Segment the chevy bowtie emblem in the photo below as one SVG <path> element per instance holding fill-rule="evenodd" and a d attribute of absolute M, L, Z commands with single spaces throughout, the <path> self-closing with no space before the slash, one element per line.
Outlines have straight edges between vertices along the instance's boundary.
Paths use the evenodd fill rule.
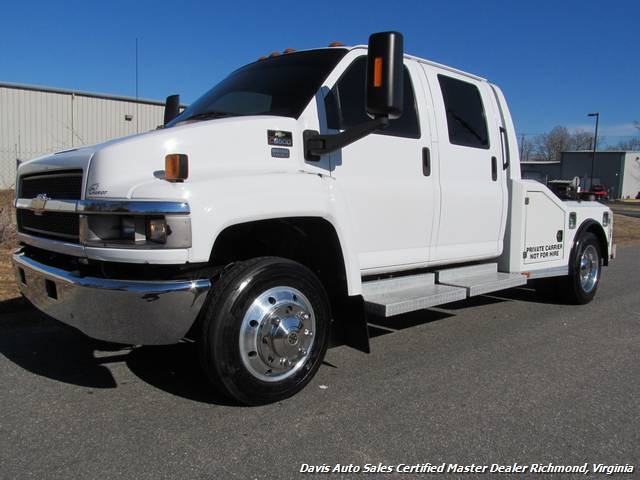
<path fill-rule="evenodd" d="M 31 200 L 30 208 L 37 214 L 42 214 L 45 208 L 47 200 L 50 200 L 46 193 L 41 193 Z"/>

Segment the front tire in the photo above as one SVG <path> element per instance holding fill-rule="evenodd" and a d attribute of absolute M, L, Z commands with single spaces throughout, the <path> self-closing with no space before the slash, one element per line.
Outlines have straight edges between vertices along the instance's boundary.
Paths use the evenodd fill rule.
<path fill-rule="evenodd" d="M 304 266 L 290 260 L 274 257 L 262 257 L 235 264 L 223 274 L 212 290 L 201 315 L 198 348 L 200 360 L 209 379 L 222 392 L 244 404 L 255 405 L 278 401 L 297 393 L 312 379 L 322 362 L 328 343 L 330 315 L 329 303 L 324 288 L 316 276 Z"/>

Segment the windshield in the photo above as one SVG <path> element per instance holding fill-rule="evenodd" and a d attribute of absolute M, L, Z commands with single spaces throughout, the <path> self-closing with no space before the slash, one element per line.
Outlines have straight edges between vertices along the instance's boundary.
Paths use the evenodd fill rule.
<path fill-rule="evenodd" d="M 346 53 L 346 49 L 332 48 L 287 54 L 258 61 L 243 67 L 235 71 L 197 100 L 176 118 L 166 125 L 170 127 L 184 121 L 248 115 L 274 115 L 298 118 L 304 109 L 329 73 Z"/>

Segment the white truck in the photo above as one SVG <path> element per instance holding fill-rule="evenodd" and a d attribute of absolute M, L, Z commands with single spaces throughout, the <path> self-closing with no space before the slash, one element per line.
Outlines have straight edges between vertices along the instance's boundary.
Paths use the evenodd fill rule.
<path fill-rule="evenodd" d="M 17 280 L 25 297 L 46 314 L 101 340 L 143 345 L 195 340 L 206 375 L 219 390 L 245 404 L 269 403 L 293 395 L 309 382 L 321 363 L 332 333 L 346 344 L 369 352 L 367 316 L 393 316 L 536 281 L 540 287 L 562 293 L 567 301 L 583 305 L 595 296 L 602 269 L 614 255 L 611 209 L 596 202 L 562 201 L 538 181 L 521 180 L 516 136 L 508 106 L 500 88 L 477 76 L 404 54 L 402 37 L 397 31 L 372 34 L 368 46 L 322 48 L 270 56 L 236 70 L 180 114 L 168 98 L 164 128 L 96 145 L 56 153 L 21 164 L 17 179 L 16 212 L 21 248 L 13 256 Z"/>

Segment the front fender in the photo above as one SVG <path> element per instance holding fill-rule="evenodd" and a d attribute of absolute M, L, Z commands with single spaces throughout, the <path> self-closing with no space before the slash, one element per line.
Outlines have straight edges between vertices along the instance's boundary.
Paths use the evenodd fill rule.
<path fill-rule="evenodd" d="M 334 180 L 326 176 L 301 172 L 281 172 L 243 175 L 189 183 L 188 201 L 191 209 L 193 245 L 189 253 L 189 262 L 205 262 L 209 260 L 216 239 L 220 233 L 230 226 L 253 221 L 292 217 L 319 217 L 329 222 L 334 228 L 341 246 L 349 295 L 361 294 L 361 279 L 357 253 L 353 244 L 353 235 L 350 229 L 346 214 L 346 208 L 340 196 L 335 194 Z"/>

